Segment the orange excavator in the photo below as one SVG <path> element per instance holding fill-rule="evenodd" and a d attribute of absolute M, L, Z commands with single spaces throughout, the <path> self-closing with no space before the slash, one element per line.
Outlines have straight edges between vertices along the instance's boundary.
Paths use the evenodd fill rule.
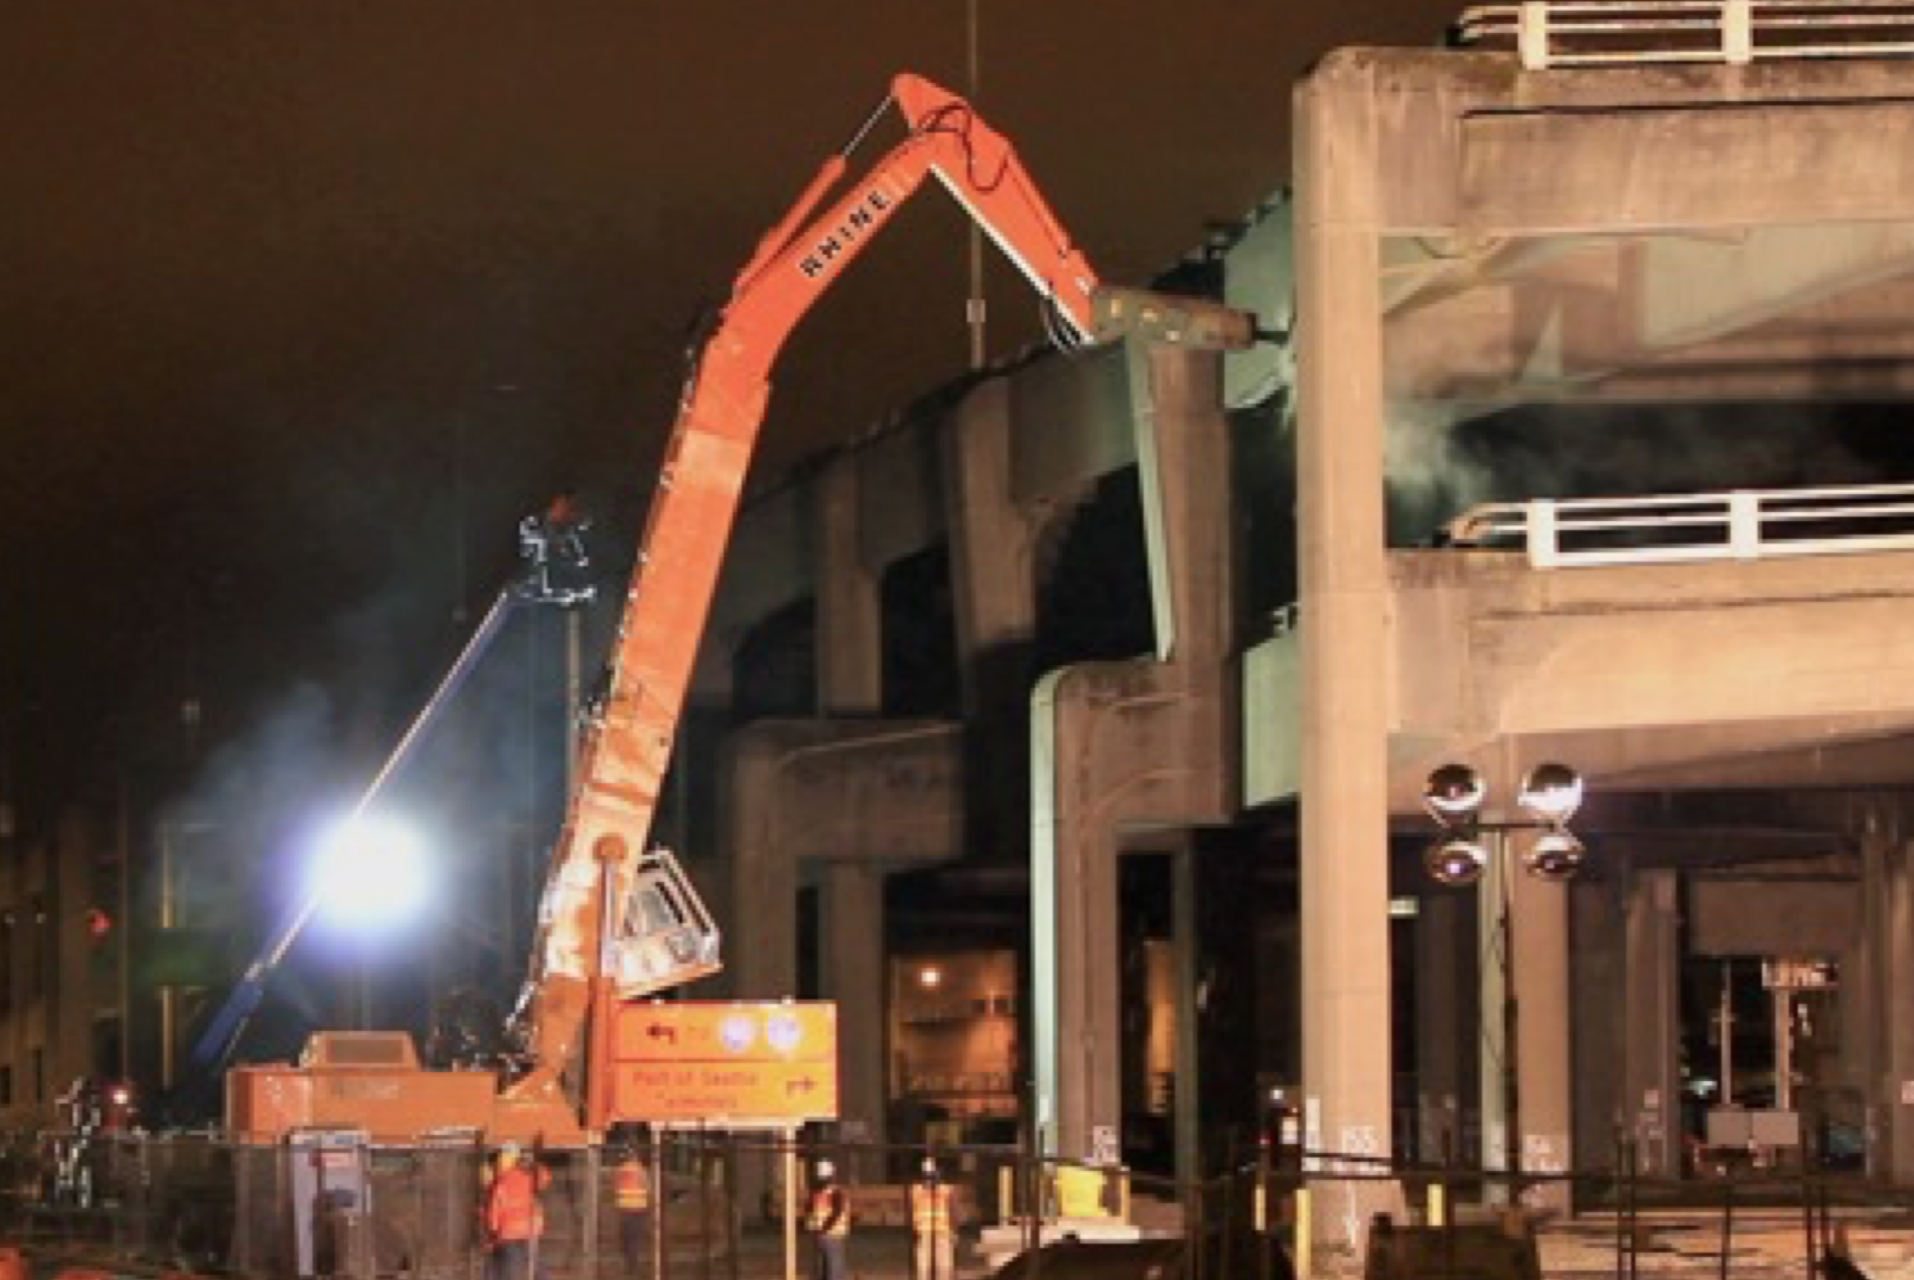
<path fill-rule="evenodd" d="M 792 329 L 931 175 L 935 175 L 1030 281 L 1053 316 L 1052 333 L 1068 346 L 1139 330 L 1216 345 L 1248 345 L 1250 317 L 1215 305 L 1103 288 L 1036 188 L 1011 146 L 961 98 L 918 76 L 904 74 L 846 148 L 826 162 L 791 209 L 762 239 L 693 359 L 642 540 L 602 696 L 590 717 L 567 817 L 554 849 L 521 1019 L 526 1071 L 465 1123 L 497 1137 L 538 1137 L 557 1142 L 615 1123 L 604 1065 L 613 1004 L 684 984 L 719 968 L 718 931 L 674 860 L 647 846 L 678 723 L 768 399 L 770 370 Z M 374 1131 L 447 1125 L 472 1105 L 468 1085 L 460 1101 L 434 1105 L 434 1078 L 462 1074 L 422 1071 L 341 1032 L 314 1038 L 303 1072 L 332 1072 L 333 1087 L 313 1082 L 304 1097 L 417 1098 L 367 1127 Z M 908 136 L 842 193 L 850 155 L 890 104 L 903 114 Z M 273 1107 L 233 1107 L 229 1089 L 229 1127 L 259 1137 L 295 1123 L 344 1125 L 364 1118 L 350 1106 L 322 1114 L 265 1116 Z M 570 1102 L 564 1084 L 591 1026 L 583 1105 Z M 385 1088 L 349 1088 L 356 1071 L 384 1071 Z"/>

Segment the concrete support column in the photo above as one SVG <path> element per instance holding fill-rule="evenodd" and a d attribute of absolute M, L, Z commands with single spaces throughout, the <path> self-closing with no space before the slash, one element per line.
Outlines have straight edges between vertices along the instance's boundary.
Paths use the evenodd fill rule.
<path fill-rule="evenodd" d="M 1032 525 L 1011 494 L 1011 412 L 1008 380 L 994 377 L 979 384 L 966 395 L 945 435 L 946 508 L 950 525 L 951 578 L 958 643 L 958 662 L 965 677 L 964 710 L 973 714 L 995 704 L 993 683 L 988 677 L 996 666 L 984 659 L 987 653 L 1031 639 L 1036 629 L 1036 598 L 1030 560 Z"/>
<path fill-rule="evenodd" d="M 874 713 L 882 706 L 882 657 L 881 609 L 878 584 L 860 555 L 858 481 L 854 457 L 844 457 L 825 469 L 815 488 L 821 553 L 818 578 L 816 662 L 818 705 L 826 716 Z"/>
<path fill-rule="evenodd" d="M 1914 1007 L 1914 846 L 1902 845 L 1887 864 L 1884 886 L 1884 969 L 1880 995 L 1885 1014 L 1882 1046 L 1884 1110 L 1887 1128 L 1885 1173 L 1897 1187 L 1914 1187 L 1914 1018 L 1905 1017 L 1905 1011 Z"/>
<path fill-rule="evenodd" d="M 886 973 L 884 934 L 884 874 L 858 863 L 842 862 L 829 865 L 822 882 L 822 935 L 824 988 L 837 1000 L 840 1074 L 840 1117 L 861 1124 L 872 1141 L 885 1140 L 885 1070 L 888 1047 L 885 1014 Z"/>
<path fill-rule="evenodd" d="M 1105 800 L 1105 768 L 1135 768 L 1126 751 L 1114 756 L 1100 738 L 1115 700 L 1103 697 L 1091 678 L 1097 667 L 1063 668 L 1044 677 L 1033 695 L 1031 765 L 1033 1059 L 1039 1144 L 1048 1152 L 1079 1160 L 1091 1154 L 1094 1129 L 1120 1125 L 1121 1016 L 1117 977 L 1119 904 L 1115 829 Z"/>
<path fill-rule="evenodd" d="M 1438 889 L 1421 898 L 1415 929 L 1415 973 L 1417 1089 L 1417 1157 L 1424 1162 L 1458 1162 L 1466 1157 L 1461 1148 L 1462 1099 L 1471 1061 L 1468 1038 L 1458 1030 L 1481 1023 L 1475 1012 L 1477 1002 L 1467 985 L 1474 979 L 1474 966 L 1469 960 L 1468 896 L 1463 892 Z"/>
<path fill-rule="evenodd" d="M 1860 842 L 1859 926 L 1838 960 L 1839 985 L 1835 993 L 1841 1030 L 1840 1084 L 1854 1088 L 1862 1098 L 1865 1166 L 1870 1174 L 1884 1177 L 1887 1154 L 1884 1144 L 1889 1101 L 1884 1083 L 1885 1043 L 1892 1015 L 1882 998 L 1889 976 L 1887 968 L 1890 940 L 1882 933 L 1888 915 L 1890 867 L 1896 855 L 1897 836 L 1882 827 L 1880 810 L 1871 812 Z"/>
<path fill-rule="evenodd" d="M 839 1020 L 840 1106 L 843 1119 L 861 1121 L 872 1140 L 884 1141 L 884 927 L 882 874 L 865 866 L 832 863 L 823 873 L 822 995 L 837 1002 Z M 882 622 L 879 584 L 862 557 L 858 473 L 854 454 L 827 467 L 817 486 L 820 558 L 818 586 L 816 665 L 819 709 L 825 716 L 870 715 L 882 710 Z"/>
<path fill-rule="evenodd" d="M 1218 355 L 1132 346 L 1127 352 L 1139 437 L 1148 436 L 1154 499 L 1176 533 L 1153 536 L 1163 566 L 1156 582 L 1172 595 L 1177 661 L 1080 664 L 1045 674 L 1031 697 L 1031 823 L 1034 1043 L 1038 1117 L 1050 1150 L 1075 1158 L 1090 1153 L 1094 1129 L 1121 1126 L 1122 1020 L 1114 975 L 1118 954 L 1117 841 L 1126 823 L 1187 825 L 1220 822 L 1228 815 L 1238 765 L 1227 747 L 1220 664 L 1206 660 L 1220 652 L 1230 582 L 1230 522 L 1217 514 L 1217 495 L 1228 492 L 1227 425 L 1218 400 Z"/>
<path fill-rule="evenodd" d="M 1678 929 L 1678 876 L 1674 871 L 1660 870 L 1637 873 L 1629 890 L 1626 905 L 1624 1046 L 1620 1128 L 1636 1145 L 1639 1172 L 1652 1176 L 1675 1176 L 1681 1169 L 1678 1060 L 1680 1035 L 1679 1006 L 1680 943 Z"/>
<path fill-rule="evenodd" d="M 991 856 L 1010 859 L 1026 853 L 1029 838 L 1018 822 L 1028 811 L 1029 772 L 1024 714 L 1034 676 L 1031 654 L 1036 628 L 1036 589 L 1031 557 L 1041 511 L 1025 510 L 1013 494 L 1012 405 L 1008 378 L 989 378 L 970 389 L 941 436 L 944 450 L 945 508 L 949 534 L 950 574 L 966 739 L 966 767 L 972 780 L 967 820 L 972 850 Z"/>
<path fill-rule="evenodd" d="M 798 727 L 767 723 L 748 728 L 728 741 L 720 774 L 718 805 L 723 853 L 729 871 L 731 920 L 748 923 L 749 937 L 738 941 L 726 938 L 728 991 L 737 998 L 772 999 L 797 996 L 798 952 L 797 909 L 799 877 L 796 853 L 787 847 L 777 806 L 778 783 L 787 755 L 823 733 L 823 725 Z"/>
<path fill-rule="evenodd" d="M 1193 1182 L 1205 1176 L 1200 1145 L 1202 1085 L 1200 1043 L 1200 1006 L 1199 869 L 1194 841 L 1184 841 L 1172 854 L 1172 938 L 1175 961 L 1175 1015 L 1174 1172 L 1179 1181 Z"/>
<path fill-rule="evenodd" d="M 1297 468 L 1302 669 L 1301 876 L 1305 1130 L 1310 1147 L 1381 1156 L 1390 1155 L 1392 1070 L 1387 819 L 1390 648 L 1383 508 L 1384 456 L 1383 352 L 1380 310 L 1375 87 L 1361 58 L 1332 53 L 1299 85 L 1296 101 L 1299 419 Z M 1384 1205 L 1365 1202 L 1319 1219 L 1324 1246 L 1359 1252 L 1371 1213 Z"/>
<path fill-rule="evenodd" d="M 1568 886 L 1541 880 L 1516 870 L 1512 879 L 1512 992 L 1515 1003 L 1519 1162 L 1524 1173 L 1559 1174 L 1573 1168 Z M 1528 1201 L 1538 1207 L 1569 1208 L 1567 1184 L 1553 1184 L 1530 1195 Z"/>

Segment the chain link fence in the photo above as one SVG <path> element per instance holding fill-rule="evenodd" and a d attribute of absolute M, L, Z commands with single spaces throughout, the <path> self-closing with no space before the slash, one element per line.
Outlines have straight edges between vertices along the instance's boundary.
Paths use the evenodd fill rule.
<path fill-rule="evenodd" d="M 1013 1146 L 938 1147 L 784 1140 L 774 1135 L 668 1131 L 638 1146 L 654 1171 L 651 1255 L 640 1269 L 663 1280 L 756 1280 L 811 1269 L 800 1221 L 817 1160 L 830 1159 L 851 1202 L 853 1276 L 911 1277 L 911 1186 L 928 1154 L 951 1189 L 959 1275 L 1064 1279 L 1088 1271 L 1172 1280 L 1281 1280 L 1299 1274 L 1397 1278 L 1681 1275 L 1832 1274 L 1830 1264 L 1914 1227 L 1914 1194 L 1859 1177 L 1810 1172 L 1681 1180 L 1639 1176 L 1625 1145 L 1607 1170 L 1546 1175 L 1510 1175 L 1264 1146 L 1221 1175 L 1193 1182 L 1036 1156 Z M 351 1133 L 305 1132 L 277 1145 L 232 1144 L 208 1135 L 94 1137 L 84 1145 L 85 1179 L 45 1135 L 0 1135 L 0 1239 L 132 1268 L 252 1277 L 415 1277 L 419 1280 L 487 1280 L 479 1212 L 491 1154 L 466 1135 L 401 1148 L 369 1145 Z M 536 1265 L 543 1280 L 608 1280 L 633 1274 L 621 1250 L 613 1185 L 619 1153 L 596 1147 L 538 1151 L 550 1178 Z M 1771 1272 L 1748 1268 L 1757 1239 Z M 1904 1271 L 1877 1265 L 1872 1276 L 1914 1275 L 1914 1256 Z M 68 1172 L 56 1185 L 48 1162 Z"/>

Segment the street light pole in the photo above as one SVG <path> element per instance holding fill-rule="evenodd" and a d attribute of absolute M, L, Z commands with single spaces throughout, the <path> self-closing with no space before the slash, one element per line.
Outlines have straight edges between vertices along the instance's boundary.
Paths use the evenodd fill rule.
<path fill-rule="evenodd" d="M 1519 1131 L 1517 1002 L 1514 988 L 1512 911 L 1507 832 L 1495 829 L 1485 833 L 1489 859 L 1483 880 L 1477 887 L 1478 924 L 1481 939 L 1480 988 L 1483 1010 L 1480 1016 L 1481 1076 L 1480 1100 L 1483 1116 L 1483 1166 L 1505 1173 L 1514 1172 L 1517 1161 L 1515 1136 Z"/>
<path fill-rule="evenodd" d="M 1516 945 L 1513 835 L 1530 832 L 1519 859 L 1528 876 L 1547 882 L 1563 884 L 1578 872 L 1584 849 L 1566 826 L 1580 805 L 1583 783 L 1576 771 L 1553 763 L 1538 766 L 1525 777 L 1516 801 L 1526 818 L 1485 820 L 1482 813 L 1488 790 L 1477 770 L 1463 765 L 1446 765 L 1431 773 L 1424 791 L 1424 808 L 1444 831 L 1425 856 L 1425 866 L 1436 882 L 1453 887 L 1477 886 L 1481 1006 L 1479 1046 L 1484 1167 L 1513 1176 L 1524 1165 L 1520 1123 L 1520 1032 L 1518 978 L 1514 963 Z"/>

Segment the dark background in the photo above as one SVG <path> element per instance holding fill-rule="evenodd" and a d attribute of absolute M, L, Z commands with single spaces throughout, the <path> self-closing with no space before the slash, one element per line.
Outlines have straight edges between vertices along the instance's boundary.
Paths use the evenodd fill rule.
<path fill-rule="evenodd" d="M 513 564 L 516 519 L 569 488 L 595 508 L 612 566 L 628 555 L 676 397 L 686 334 L 810 175 L 882 98 L 892 73 L 910 68 L 967 93 L 969 15 L 977 16 L 980 109 L 1013 143 L 1104 279 L 1142 284 L 1287 182 L 1289 98 L 1296 78 L 1328 48 L 1357 43 L 1434 44 L 1456 10 L 1425 0 L 1319 4 L 1108 0 L 786 0 L 782 3 L 349 3 L 344 0 L 13 0 L 0 9 L 0 790 L 30 819 L 99 791 L 149 756 L 263 754 L 287 734 L 340 760 L 378 758 Z M 759 474 L 856 432 L 892 406 L 964 371 L 967 250 L 961 213 L 929 189 L 804 325 L 781 361 Z M 1008 268 L 991 261 L 992 355 L 1036 339 L 1036 309 Z M 852 165 L 855 173 L 901 136 L 891 121 Z"/>

